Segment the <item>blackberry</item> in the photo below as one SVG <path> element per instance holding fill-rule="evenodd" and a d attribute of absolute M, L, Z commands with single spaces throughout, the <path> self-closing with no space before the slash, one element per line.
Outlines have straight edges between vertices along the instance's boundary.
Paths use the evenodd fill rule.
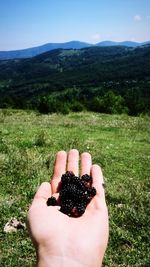
<path fill-rule="evenodd" d="M 61 200 L 65 199 L 67 194 L 67 190 L 65 188 L 61 190 L 59 194 L 59 200 Z"/>
<path fill-rule="evenodd" d="M 71 199 L 65 199 L 62 203 L 62 205 L 64 205 L 68 207 L 69 208 L 73 208 L 73 203 Z"/>
<path fill-rule="evenodd" d="M 85 212 L 86 206 L 86 202 L 82 202 L 84 203 L 78 203 L 77 208 L 78 212 L 78 216 L 80 216 Z"/>
<path fill-rule="evenodd" d="M 61 180 L 62 184 L 64 184 L 69 183 L 72 177 L 74 177 L 74 176 L 73 172 L 69 171 L 66 172 L 66 173 L 62 175 Z"/>
<path fill-rule="evenodd" d="M 85 191 L 84 191 L 79 188 L 79 189 L 76 190 L 76 192 L 75 196 L 77 199 L 78 200 L 86 198 L 85 197 Z"/>
<path fill-rule="evenodd" d="M 59 196 L 58 201 L 53 197 L 49 198 L 47 202 L 47 205 L 60 205 L 60 211 L 65 214 L 72 217 L 78 217 L 82 215 L 85 211 L 86 207 L 91 200 L 95 195 L 97 190 L 93 187 L 91 187 L 92 181 L 92 177 L 86 174 L 81 177 L 81 178 L 74 175 L 73 172 L 66 172 L 66 173 L 62 175 L 59 190 Z"/>
<path fill-rule="evenodd" d="M 71 183 L 67 185 L 66 188 L 67 192 L 71 194 L 72 196 L 72 194 L 76 194 L 77 186 L 74 184 Z"/>
<path fill-rule="evenodd" d="M 60 211 L 68 215 L 70 215 L 73 207 L 73 203 L 71 199 L 65 199 L 65 200 L 61 202 L 61 207 Z"/>
<path fill-rule="evenodd" d="M 87 174 L 86 174 L 82 176 L 81 179 L 83 181 L 88 182 L 92 182 L 92 177 Z"/>
<path fill-rule="evenodd" d="M 47 202 L 47 206 L 54 206 L 58 205 L 56 198 L 52 196 L 53 197 L 48 198 Z"/>
<path fill-rule="evenodd" d="M 92 177 L 87 174 L 86 174 L 82 176 L 81 179 L 82 183 L 86 186 L 89 186 L 90 187 L 92 183 Z"/>
<path fill-rule="evenodd" d="M 76 196 L 77 186 L 73 184 L 67 184 L 60 192 L 60 198 L 62 199 L 66 198 L 67 195 L 67 198 L 75 198 Z"/>
<path fill-rule="evenodd" d="M 90 196 L 93 197 L 96 195 L 96 189 L 93 187 L 91 187 L 91 189 L 90 187 L 88 191 Z"/>
<path fill-rule="evenodd" d="M 75 176 L 73 176 L 71 180 L 71 183 L 77 185 L 78 187 L 81 183 L 81 181 L 79 177 Z"/>

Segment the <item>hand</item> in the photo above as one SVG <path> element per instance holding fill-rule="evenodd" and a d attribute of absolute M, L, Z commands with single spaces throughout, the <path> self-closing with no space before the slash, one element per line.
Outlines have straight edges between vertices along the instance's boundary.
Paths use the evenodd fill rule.
<path fill-rule="evenodd" d="M 59 206 L 47 206 L 46 202 L 49 197 L 53 195 L 57 198 L 58 196 L 57 188 L 60 181 L 61 177 L 66 171 L 73 171 L 75 175 L 78 175 L 79 169 L 78 165 L 79 161 L 79 152 L 73 148 L 68 154 L 64 151 L 57 152 L 55 163 L 53 176 L 50 183 L 46 182 L 42 183 L 35 196 L 28 213 L 28 224 L 32 240 L 36 248 L 37 256 L 37 267 L 50 267 L 54 266 L 57 267 L 61 266 L 70 267 L 98 267 L 101 265 L 108 241 L 108 215 L 105 197 L 104 189 L 102 185 L 104 183 L 102 173 L 100 167 L 97 165 L 92 165 L 91 155 L 85 152 L 81 154 L 81 175 L 86 174 L 91 174 L 93 178 L 93 182 L 92 186 L 96 187 L 97 192 L 96 196 L 91 200 L 82 216 L 77 218 L 73 218 L 66 215 L 59 211 Z"/>

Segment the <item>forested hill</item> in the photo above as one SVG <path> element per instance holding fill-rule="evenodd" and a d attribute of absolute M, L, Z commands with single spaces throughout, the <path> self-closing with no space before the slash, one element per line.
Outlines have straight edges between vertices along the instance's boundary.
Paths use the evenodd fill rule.
<path fill-rule="evenodd" d="M 141 88 L 137 90 L 145 93 L 147 98 L 149 93 L 150 69 L 150 45 L 147 45 L 136 48 L 130 48 L 121 46 L 103 47 L 91 47 L 78 50 L 74 49 L 58 49 L 47 52 L 30 59 L 12 60 L 6 60 L 0 61 L 0 94 L 1 98 L 8 97 L 19 97 L 23 99 L 27 99 L 29 101 L 34 100 L 41 95 L 48 95 L 54 93 L 62 92 L 71 88 L 76 88 L 80 94 L 93 97 L 93 90 L 95 95 L 102 95 L 105 91 L 112 90 L 124 96 L 127 89 L 135 87 Z M 98 90 L 95 88 L 101 88 Z"/>
<path fill-rule="evenodd" d="M 0 60 L 14 59 L 27 58 L 33 57 L 42 53 L 56 49 L 60 48 L 63 49 L 78 49 L 95 46 L 119 46 L 134 47 L 138 47 L 143 45 L 150 44 L 150 41 L 145 42 L 141 43 L 134 42 L 130 41 L 116 42 L 112 41 L 103 41 L 96 44 L 95 45 L 88 43 L 77 41 L 69 41 L 71 42 L 61 43 L 48 43 L 40 46 L 28 48 L 20 50 L 4 51 L 0 51 Z"/>

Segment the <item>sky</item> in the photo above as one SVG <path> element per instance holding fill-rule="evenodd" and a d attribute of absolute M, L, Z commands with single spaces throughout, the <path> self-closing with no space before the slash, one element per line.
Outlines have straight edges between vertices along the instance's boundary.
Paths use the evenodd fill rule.
<path fill-rule="evenodd" d="M 9 50 L 15 50 L 38 46 L 47 43 L 57 43 L 66 42 L 74 40 L 82 41 L 94 44 L 105 40 L 118 41 L 135 41 L 139 42 L 150 41 L 150 0 L 0 0 L 0 51 Z"/>

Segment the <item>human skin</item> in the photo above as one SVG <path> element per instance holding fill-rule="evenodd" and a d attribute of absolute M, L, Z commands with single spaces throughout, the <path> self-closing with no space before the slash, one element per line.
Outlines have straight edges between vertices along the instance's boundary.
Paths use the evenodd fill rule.
<path fill-rule="evenodd" d="M 64 267 L 100 267 L 102 263 L 108 240 L 108 212 L 105 200 L 105 194 L 103 184 L 104 183 L 101 169 L 97 164 L 92 165 L 91 155 L 89 153 L 85 152 L 81 154 L 81 168 L 80 175 L 87 174 L 92 175 L 93 181 L 92 185 L 96 188 L 97 193 L 88 205 L 84 213 L 81 217 L 75 218 L 70 217 L 59 211 L 60 207 L 58 206 L 47 206 L 46 201 L 51 196 L 58 198 L 58 185 L 62 175 L 67 171 L 73 171 L 75 175 L 79 175 L 79 153 L 75 148 L 66 153 L 65 151 L 59 151 L 56 156 L 53 175 L 50 183 L 46 182 L 42 183 L 35 195 L 27 216 L 29 231 L 34 245 L 36 249 L 37 257 L 37 267 Z"/>

